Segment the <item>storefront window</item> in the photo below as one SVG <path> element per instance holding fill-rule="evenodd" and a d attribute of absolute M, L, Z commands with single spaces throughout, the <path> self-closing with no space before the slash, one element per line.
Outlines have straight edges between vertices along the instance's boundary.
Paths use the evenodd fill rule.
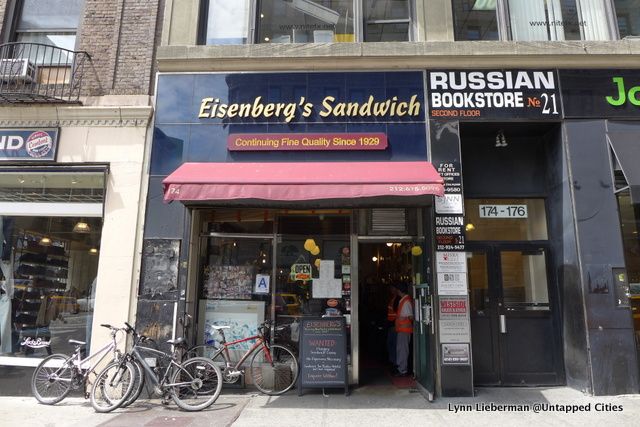
<path fill-rule="evenodd" d="M 67 342 L 70 338 L 87 342 L 89 348 L 94 304 L 102 224 L 102 204 L 104 196 L 104 174 L 81 172 L 74 174 L 29 172 L 27 168 L 22 168 L 20 173 L 6 172 L 0 173 L 0 268 L 0 356 L 25 357 L 42 357 L 52 353 L 72 353 L 75 347 Z"/>
<path fill-rule="evenodd" d="M 282 236 L 278 243 L 275 311 L 277 324 L 283 327 L 282 339 L 297 350 L 297 331 L 300 318 L 310 316 L 320 317 L 345 316 L 349 325 L 351 308 L 350 300 L 351 286 L 350 213 L 333 214 L 329 211 L 325 213 L 297 213 L 281 215 L 278 222 L 279 232 Z"/>
<path fill-rule="evenodd" d="M 632 203 L 629 188 L 617 194 L 618 203 L 621 225 L 626 270 L 629 286 L 629 301 L 631 306 L 636 334 L 640 334 L 640 240 L 639 236 L 640 226 L 640 205 Z"/>
<path fill-rule="evenodd" d="M 294 0 L 286 2 L 279 0 L 264 0 L 259 3 L 259 9 L 257 15 L 258 43 L 317 43 L 340 42 L 355 42 L 354 23 L 354 0 L 325 0 L 321 1 L 303 0 Z"/>
<path fill-rule="evenodd" d="M 410 23 L 409 4 L 409 0 L 390 0 L 386 1 L 370 0 L 364 1 L 364 41 L 369 42 L 404 41 L 409 41 L 409 27 Z"/>
<path fill-rule="evenodd" d="M 94 304 L 102 222 L 101 218 L 56 217 L 1 216 L 3 243 L 0 265 L 2 269 L 0 297 L 0 343 L 2 356 L 42 357 L 52 353 L 73 353 L 73 346 L 66 341 L 70 338 L 89 342 L 91 335 L 91 326 Z"/>
<path fill-rule="evenodd" d="M 299 319 L 306 316 L 350 316 L 351 265 L 350 260 L 350 211 L 280 211 L 256 209 L 216 209 L 201 211 L 202 225 L 199 297 L 199 344 L 215 342 L 219 337 L 208 325 L 227 325 L 231 327 L 225 334 L 228 341 L 254 335 L 263 320 L 272 319 L 276 320 L 275 339 L 297 351 Z M 252 343 L 234 347 L 236 360 Z M 274 239 L 276 251 L 273 257 Z M 277 233 L 273 233 L 277 223 Z"/>
<path fill-rule="evenodd" d="M 490 241 L 520 241 L 543 240 L 548 239 L 547 230 L 545 206 L 543 199 L 465 199 L 465 213 L 466 235 L 467 240 Z"/>
<path fill-rule="evenodd" d="M 203 5 L 203 11 L 206 18 L 206 24 L 205 45 L 211 45 L 246 44 L 248 39 L 248 26 L 250 14 L 250 4 L 249 0 L 206 0 Z"/>
<path fill-rule="evenodd" d="M 619 33 L 621 38 L 629 36 L 640 36 L 640 0 L 614 0 L 617 21 Z"/>
<path fill-rule="evenodd" d="M 517 41 L 551 41 L 574 40 L 610 40 L 610 35 L 607 5 L 606 0 L 503 0 L 453 0 L 456 40 L 496 40 L 500 38 L 508 38 L 510 28 L 510 39 Z M 505 35 L 499 37 L 500 32 Z M 501 29 L 500 22 L 504 23 Z"/>

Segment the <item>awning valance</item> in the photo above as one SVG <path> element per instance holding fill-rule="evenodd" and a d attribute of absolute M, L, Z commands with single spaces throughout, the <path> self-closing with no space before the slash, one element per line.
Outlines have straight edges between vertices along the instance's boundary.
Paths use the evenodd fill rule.
<path fill-rule="evenodd" d="M 406 196 L 443 195 L 443 180 L 429 162 L 309 162 L 307 163 L 185 163 L 163 180 L 165 201 L 179 200 L 187 202 L 225 200 L 258 199 L 277 201 L 294 201 L 363 198 L 391 196 Z"/>

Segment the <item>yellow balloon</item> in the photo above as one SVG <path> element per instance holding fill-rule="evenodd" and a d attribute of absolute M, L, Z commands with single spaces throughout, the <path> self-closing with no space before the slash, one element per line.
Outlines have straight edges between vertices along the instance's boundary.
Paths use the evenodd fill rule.
<path fill-rule="evenodd" d="M 414 246 L 411 248 L 411 252 L 413 256 L 420 256 L 423 252 L 421 247 L 419 246 Z"/>
<path fill-rule="evenodd" d="M 312 255 L 317 256 L 320 252 L 320 248 L 317 246 L 315 246 L 310 252 Z"/>
<path fill-rule="evenodd" d="M 319 258 L 314 261 L 314 265 L 318 268 L 319 268 L 321 260 Z"/>
<path fill-rule="evenodd" d="M 306 239 L 305 243 L 304 244 L 304 249 L 310 252 L 317 246 L 314 240 L 312 239 Z"/>

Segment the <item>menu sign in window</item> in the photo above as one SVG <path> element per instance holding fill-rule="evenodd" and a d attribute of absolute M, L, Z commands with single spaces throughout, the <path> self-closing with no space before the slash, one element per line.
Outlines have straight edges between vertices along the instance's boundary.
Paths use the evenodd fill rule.
<path fill-rule="evenodd" d="M 298 387 L 300 395 L 303 388 L 322 388 L 345 387 L 345 393 L 348 393 L 348 379 L 345 317 L 328 317 L 326 318 L 312 318 L 302 319 L 300 327 L 300 345 L 299 360 L 300 370 Z"/>

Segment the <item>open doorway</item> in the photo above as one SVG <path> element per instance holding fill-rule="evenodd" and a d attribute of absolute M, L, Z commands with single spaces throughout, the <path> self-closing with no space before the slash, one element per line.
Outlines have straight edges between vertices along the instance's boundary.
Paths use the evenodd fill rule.
<path fill-rule="evenodd" d="M 406 286 L 405 291 L 411 295 L 411 285 L 415 275 L 415 258 L 412 254 L 413 243 L 407 242 L 398 243 L 394 242 L 360 242 L 358 251 L 359 273 L 359 338 L 360 386 L 377 386 L 394 385 L 401 388 L 414 387 L 413 372 L 413 348 L 412 337 L 409 343 L 407 362 L 407 375 L 402 376 L 398 369 L 397 350 L 394 322 L 388 316 L 388 308 L 395 291 L 391 286 Z M 392 310 L 397 311 L 400 297 L 396 297 Z"/>

